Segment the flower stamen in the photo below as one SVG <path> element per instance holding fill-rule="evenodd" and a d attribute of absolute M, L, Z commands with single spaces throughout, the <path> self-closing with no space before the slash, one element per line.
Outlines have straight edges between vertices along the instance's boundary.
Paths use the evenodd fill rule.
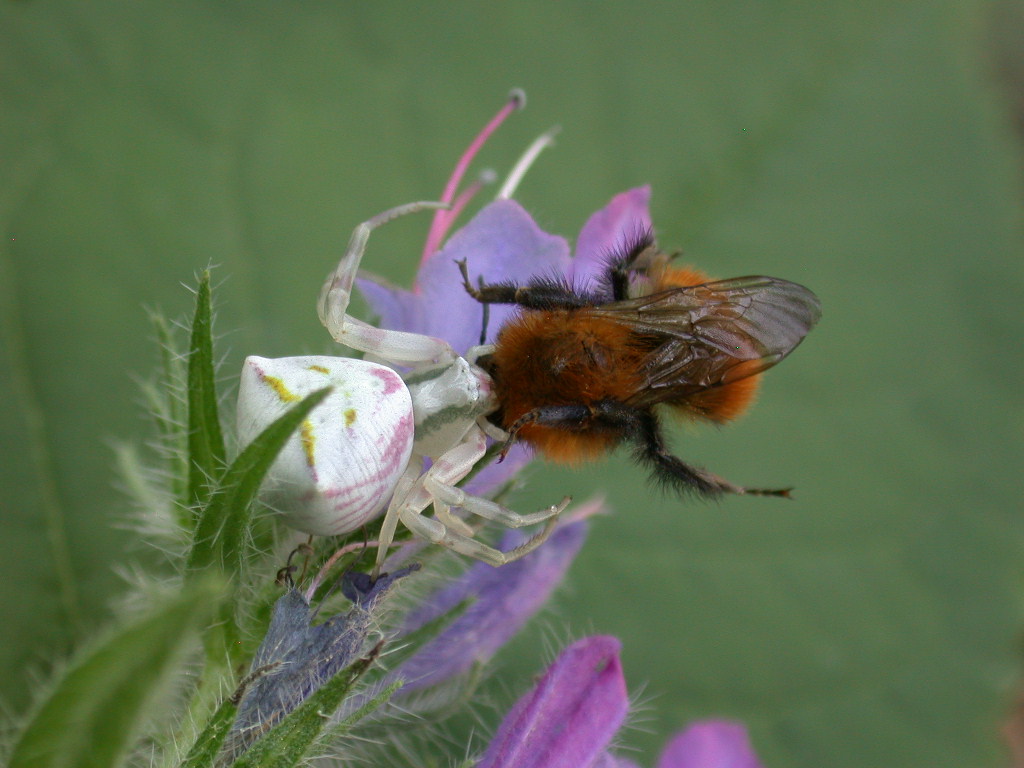
<path fill-rule="evenodd" d="M 560 126 L 554 126 L 536 139 L 527 149 L 517 161 L 498 193 L 495 199 L 506 199 L 511 198 L 522 179 L 542 151 L 554 144 L 554 138 L 560 130 Z"/>
<path fill-rule="evenodd" d="M 506 103 L 477 136 L 459 160 L 442 194 L 441 201 L 450 204 L 455 198 L 456 190 L 472 160 L 496 129 L 514 112 L 524 107 L 526 102 L 525 92 L 515 88 L 510 94 Z M 436 251 L 455 218 L 452 212 L 439 210 L 436 214 L 430 228 L 424 248 L 422 259 L 425 260 Z"/>
<path fill-rule="evenodd" d="M 445 227 L 445 231 L 454 222 L 469 203 L 483 187 L 494 183 L 497 179 L 497 173 L 492 169 L 488 168 L 483 170 L 477 179 L 459 194 L 449 208 L 443 212 L 448 216 Z"/>

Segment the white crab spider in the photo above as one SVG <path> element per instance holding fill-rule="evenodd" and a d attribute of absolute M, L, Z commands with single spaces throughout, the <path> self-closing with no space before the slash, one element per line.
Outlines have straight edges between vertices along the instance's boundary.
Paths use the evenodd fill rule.
<path fill-rule="evenodd" d="M 378 363 L 346 358 L 310 357 L 270 360 L 252 357 L 246 359 L 239 396 L 239 441 L 244 444 L 285 409 L 288 403 L 331 383 L 335 389 L 284 448 L 263 486 L 263 498 L 284 516 L 286 523 L 300 531 L 322 535 L 346 534 L 376 517 L 390 498 L 381 531 L 374 575 L 378 574 L 399 521 L 419 537 L 496 566 L 522 557 L 545 541 L 570 499 L 531 514 L 520 514 L 490 500 L 467 494 L 457 486 L 486 454 L 486 435 L 503 441 L 508 435 L 484 418 L 496 408 L 489 376 L 472 362 L 492 348 L 474 347 L 462 358 L 446 341 L 425 335 L 377 328 L 347 314 L 352 288 L 370 233 L 380 225 L 410 212 L 447 207 L 440 203 L 417 202 L 387 210 L 356 227 L 340 263 L 324 284 L 318 306 L 321 321 L 337 342 L 410 370 L 402 376 Z M 473 539 L 473 528 L 450 511 L 452 507 L 511 528 L 547 522 L 543 530 L 524 544 L 506 553 Z M 433 460 L 429 470 L 421 471 L 424 457 Z M 434 518 L 423 514 L 433 504 Z"/>

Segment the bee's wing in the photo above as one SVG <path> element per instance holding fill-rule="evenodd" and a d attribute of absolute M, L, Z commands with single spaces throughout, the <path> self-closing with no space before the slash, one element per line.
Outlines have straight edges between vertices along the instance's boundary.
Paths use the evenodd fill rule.
<path fill-rule="evenodd" d="M 628 325 L 638 336 L 638 342 L 650 349 L 641 365 L 647 388 L 636 393 L 628 402 L 640 407 L 679 399 L 759 373 L 776 364 L 792 351 L 820 318 L 820 302 L 810 290 L 798 284 L 770 277 L 750 276 L 673 289 L 597 307 L 591 311 Z"/>

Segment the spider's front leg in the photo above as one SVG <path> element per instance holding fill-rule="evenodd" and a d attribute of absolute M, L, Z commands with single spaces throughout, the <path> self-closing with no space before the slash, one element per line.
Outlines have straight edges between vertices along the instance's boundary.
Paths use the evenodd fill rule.
<path fill-rule="evenodd" d="M 346 250 L 334 272 L 329 276 L 322 287 L 318 304 L 319 318 L 335 340 L 351 348 L 374 355 L 390 362 L 410 365 L 427 362 L 448 362 L 456 357 L 449 344 L 440 339 L 420 334 L 380 329 L 351 316 L 347 312 L 355 279 L 371 233 L 374 229 L 400 216 L 424 210 L 443 209 L 449 207 L 444 203 L 420 201 L 390 209 L 358 225 L 353 232 Z"/>
<path fill-rule="evenodd" d="M 456 522 L 455 528 L 461 527 L 471 532 L 470 528 L 461 520 L 450 514 L 450 507 L 457 507 L 486 520 L 494 521 L 511 528 L 525 527 L 556 518 L 572 499 L 566 496 L 557 504 L 533 513 L 522 514 L 513 511 L 491 500 L 470 495 L 455 485 L 467 475 L 486 452 L 486 439 L 479 427 L 473 427 L 463 441 L 437 459 L 431 469 L 422 477 L 422 485 L 433 501 L 436 516 L 446 522 L 450 519 Z"/>
<path fill-rule="evenodd" d="M 486 440 L 483 432 L 474 426 L 462 441 L 438 458 L 427 472 L 421 476 L 407 494 L 388 511 L 388 518 L 398 519 L 417 536 L 495 566 L 516 560 L 532 551 L 546 540 L 552 531 L 559 515 L 572 499 L 566 497 L 558 504 L 530 514 L 520 514 L 488 499 L 470 495 L 456 486 L 482 458 L 486 450 Z M 450 512 L 453 505 L 482 518 L 515 528 L 546 522 L 544 529 L 523 544 L 505 553 L 473 538 L 473 528 Z M 373 576 L 379 572 L 386 552 L 380 549 Z M 433 519 L 422 514 L 432 503 L 436 511 Z"/>

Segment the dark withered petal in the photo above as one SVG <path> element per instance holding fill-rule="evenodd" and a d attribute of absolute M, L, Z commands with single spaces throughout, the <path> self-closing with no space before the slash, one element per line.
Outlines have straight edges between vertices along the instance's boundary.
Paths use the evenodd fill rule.
<path fill-rule="evenodd" d="M 373 623 L 373 609 L 396 582 L 420 566 L 412 565 L 390 574 L 383 574 L 374 584 L 349 578 L 342 591 L 355 604 L 348 612 L 332 617 L 317 625 L 311 624 L 317 613 L 298 590 L 292 588 L 275 603 L 269 628 L 254 657 L 235 721 L 222 748 L 220 764 L 226 765 L 243 753 L 257 739 L 272 728 L 333 676 L 357 660 L 366 649 L 368 632 Z"/>

